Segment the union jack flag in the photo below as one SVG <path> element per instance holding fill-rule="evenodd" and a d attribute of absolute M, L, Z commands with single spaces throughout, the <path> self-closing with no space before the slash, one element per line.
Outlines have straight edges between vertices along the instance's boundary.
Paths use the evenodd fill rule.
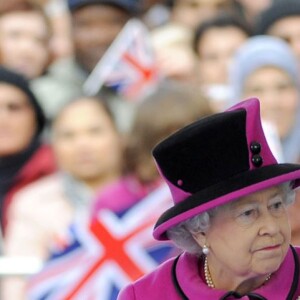
<path fill-rule="evenodd" d="M 127 100 L 134 101 L 151 92 L 160 80 L 155 58 L 152 47 L 148 30 L 142 22 L 136 19 L 130 19 L 118 36 L 98 63 L 83 85 L 84 92 L 88 95 L 95 95 L 103 86 L 107 86 L 119 93 Z"/>
<path fill-rule="evenodd" d="M 67 247 L 63 251 L 53 254 L 52 258 L 46 263 L 42 271 L 31 278 L 28 288 L 28 300 L 96 300 L 115 300 L 121 288 L 152 270 L 159 264 L 178 251 L 168 242 L 157 242 L 152 237 L 153 225 L 160 213 L 170 206 L 170 193 L 167 187 L 163 185 L 137 204 L 122 213 L 117 214 L 109 210 L 103 210 L 90 222 L 85 226 L 81 223 L 75 223 L 71 226 L 68 237 L 69 242 Z"/>

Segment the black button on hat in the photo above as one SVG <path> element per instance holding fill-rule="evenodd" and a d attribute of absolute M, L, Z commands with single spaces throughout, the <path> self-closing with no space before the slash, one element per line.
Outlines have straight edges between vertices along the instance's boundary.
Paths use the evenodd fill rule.
<path fill-rule="evenodd" d="M 259 154 L 261 151 L 261 144 L 258 142 L 252 142 L 250 145 L 250 149 L 253 154 Z"/>
<path fill-rule="evenodd" d="M 256 167 L 260 167 L 262 165 L 263 161 L 262 157 L 260 155 L 257 154 L 253 155 L 253 156 L 251 160 L 254 166 Z"/>

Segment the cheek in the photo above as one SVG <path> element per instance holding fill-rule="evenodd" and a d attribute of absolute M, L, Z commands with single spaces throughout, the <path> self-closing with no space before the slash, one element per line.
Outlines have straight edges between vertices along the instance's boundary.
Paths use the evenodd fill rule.
<path fill-rule="evenodd" d="M 246 240 L 244 236 L 238 236 L 231 234 L 225 239 L 221 239 L 216 241 L 212 246 L 211 252 L 215 259 L 225 269 L 230 270 L 235 273 L 246 272 L 251 268 L 252 262 L 252 256 L 250 250 L 253 242 L 249 240 L 248 236 Z"/>
<path fill-rule="evenodd" d="M 296 92 L 291 92 L 286 95 L 285 97 L 285 101 L 282 101 L 282 108 L 288 111 L 294 115 L 296 112 L 299 105 L 299 96 L 297 92 L 295 91 Z"/>
<path fill-rule="evenodd" d="M 36 122 L 35 116 L 33 112 L 31 112 L 28 114 L 23 116 L 23 118 L 18 121 L 20 122 L 17 122 L 17 127 L 19 128 L 19 132 L 23 132 L 21 133 L 25 136 L 31 136 L 35 134 L 37 125 Z"/>
<path fill-rule="evenodd" d="M 220 77 L 222 72 L 219 71 L 221 70 L 218 70 L 219 65 L 217 60 L 207 60 L 200 63 L 199 64 L 199 75 L 203 82 L 207 84 L 210 84 L 217 83 Z"/>
<path fill-rule="evenodd" d="M 62 141 L 60 142 L 54 142 L 53 144 L 53 148 L 58 165 L 64 169 L 65 168 L 70 165 L 72 165 L 72 162 L 74 158 L 74 148 L 72 143 L 66 143 Z"/>
<path fill-rule="evenodd" d="M 44 45 L 38 44 L 40 43 L 35 43 L 34 45 L 33 43 L 34 53 L 35 51 L 36 62 L 40 64 L 46 64 L 47 60 L 48 62 L 49 53 L 46 46 Z"/>
<path fill-rule="evenodd" d="M 251 249 L 256 240 L 257 232 L 252 228 L 245 228 L 240 226 L 234 221 L 228 221 L 224 220 L 223 222 L 216 224 L 215 228 L 209 235 L 209 239 L 212 244 L 212 250 L 219 259 L 223 261 L 224 264 L 231 263 L 231 268 L 237 268 L 240 266 L 245 266 L 245 268 L 250 264 L 251 260 Z"/>
<path fill-rule="evenodd" d="M 97 156 L 103 160 L 104 157 L 105 159 L 106 160 L 113 160 L 117 157 L 118 159 L 121 155 L 121 147 L 120 143 L 118 139 L 112 136 L 108 136 L 106 137 L 102 137 L 97 140 L 93 141 L 93 146 L 89 148 L 95 153 L 96 157 Z"/>
<path fill-rule="evenodd" d="M 27 148 L 35 134 L 36 130 L 36 123 L 34 119 L 34 117 L 27 116 L 22 119 L 20 119 L 10 126 L 11 130 L 11 137 L 10 142 L 12 146 L 13 144 L 16 150 L 17 151 L 21 151 L 26 148 Z"/>
<path fill-rule="evenodd" d="M 18 53 L 18 41 L 15 40 L 8 37 L 3 37 L 1 40 L 1 44 L 0 48 L 1 54 L 3 59 L 8 59 L 17 53 Z"/>
<path fill-rule="evenodd" d="M 286 215 L 282 222 L 281 229 L 282 234 L 287 245 L 289 245 L 291 240 L 291 228 L 288 215 Z"/>
<path fill-rule="evenodd" d="M 83 29 L 76 29 L 74 32 L 74 47 L 77 51 L 78 52 L 82 52 L 87 51 L 90 44 L 93 40 L 93 35 L 89 30 Z"/>

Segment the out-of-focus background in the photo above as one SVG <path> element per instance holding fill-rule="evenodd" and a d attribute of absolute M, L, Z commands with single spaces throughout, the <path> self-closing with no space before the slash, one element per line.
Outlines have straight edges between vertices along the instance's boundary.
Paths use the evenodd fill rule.
<path fill-rule="evenodd" d="M 300 0 L 0 0 L 0 279 L 0 300 L 83 300 L 88 299 L 115 300 L 121 288 L 152 270 L 158 265 L 181 251 L 168 242 L 156 242 L 152 236 L 152 230 L 158 217 L 172 204 L 170 192 L 160 178 L 151 154 L 152 149 L 159 141 L 180 128 L 198 119 L 222 111 L 245 98 L 256 97 L 260 99 L 264 131 L 277 160 L 283 162 L 300 163 Z M 293 245 L 300 245 L 300 198 L 290 209 Z"/>

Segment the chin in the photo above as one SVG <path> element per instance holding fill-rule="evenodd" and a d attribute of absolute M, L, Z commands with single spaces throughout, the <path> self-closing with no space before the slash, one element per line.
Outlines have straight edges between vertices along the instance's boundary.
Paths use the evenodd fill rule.
<path fill-rule="evenodd" d="M 267 260 L 263 263 L 261 265 L 262 269 L 260 273 L 265 274 L 273 273 L 274 272 L 278 270 L 281 265 L 284 258 L 283 256 L 279 257 L 274 257 L 273 259 L 271 258 Z"/>

